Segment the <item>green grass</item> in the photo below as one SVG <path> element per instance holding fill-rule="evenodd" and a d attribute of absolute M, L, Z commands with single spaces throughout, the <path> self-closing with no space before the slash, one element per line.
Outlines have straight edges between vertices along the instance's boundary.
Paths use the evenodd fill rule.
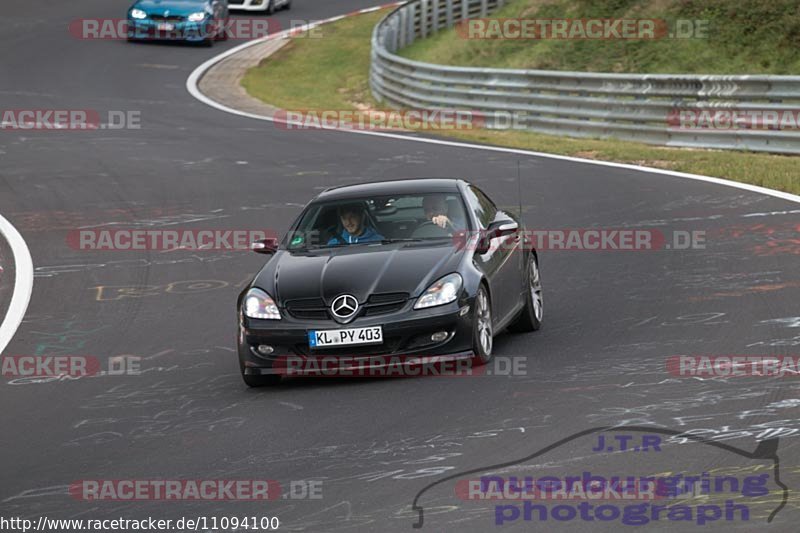
<path fill-rule="evenodd" d="M 257 67 L 249 70 L 241 82 L 249 94 L 266 102 L 287 109 L 313 109 L 352 110 L 356 104 L 370 100 L 368 77 L 370 61 L 370 40 L 373 27 L 386 13 L 385 9 L 378 12 L 344 19 L 335 23 L 321 26 L 317 30 L 318 39 L 305 34 L 296 38 Z"/>
<path fill-rule="evenodd" d="M 633 40 L 507 40 L 464 39 L 455 31 L 442 31 L 430 38 L 419 40 L 400 54 L 411 59 L 440 64 L 487 67 L 585 71 L 594 72 L 733 74 L 800 74 L 800 11 L 797 0 L 511 0 L 504 8 L 494 13 L 491 18 L 555 19 L 560 18 L 609 18 L 683 20 L 707 20 L 709 25 L 704 38 Z"/>
<path fill-rule="evenodd" d="M 298 38 L 246 74 L 242 83 L 250 94 L 272 105 L 291 110 L 346 110 L 375 108 L 376 104 L 369 94 L 368 78 L 371 30 L 385 11 L 345 19 L 322 27 L 323 39 Z M 649 166 L 691 173 L 714 176 L 800 194 L 800 157 L 724 151 L 667 148 L 614 140 L 576 139 L 527 132 L 475 130 L 447 132 L 446 136 L 466 141 L 513 147 L 542 152 Z"/>

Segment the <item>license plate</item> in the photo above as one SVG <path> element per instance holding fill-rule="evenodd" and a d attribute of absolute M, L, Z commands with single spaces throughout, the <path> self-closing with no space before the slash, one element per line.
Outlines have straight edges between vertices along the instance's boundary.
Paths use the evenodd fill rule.
<path fill-rule="evenodd" d="M 309 346 L 312 348 L 317 348 L 333 346 L 358 345 L 367 344 L 381 344 L 383 341 L 381 326 L 331 330 L 313 330 L 308 332 Z"/>
<path fill-rule="evenodd" d="M 160 31 L 172 31 L 175 29 L 175 25 L 170 23 L 159 23 L 156 28 Z"/>

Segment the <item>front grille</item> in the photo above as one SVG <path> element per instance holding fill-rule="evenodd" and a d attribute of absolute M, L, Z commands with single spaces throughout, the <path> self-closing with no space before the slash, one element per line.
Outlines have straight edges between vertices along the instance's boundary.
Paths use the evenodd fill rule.
<path fill-rule="evenodd" d="M 398 301 L 403 302 L 408 299 L 408 294 L 403 292 L 401 293 L 384 293 L 371 295 L 368 300 L 368 304 L 380 304 L 398 302 Z"/>
<path fill-rule="evenodd" d="M 405 302 L 394 304 L 387 304 L 376 306 L 367 307 L 363 312 L 362 316 L 374 316 L 379 315 L 386 314 L 398 311 L 403 308 Z"/>
<path fill-rule="evenodd" d="M 322 308 L 326 307 L 324 301 L 320 298 L 306 298 L 304 299 L 289 300 L 285 303 L 287 308 L 298 309 L 313 309 L 322 307 Z"/>
<path fill-rule="evenodd" d="M 290 315 L 299 319 L 305 319 L 324 320 L 329 318 L 328 312 L 324 302 L 321 298 L 308 298 L 304 299 L 290 300 L 286 302 L 286 308 Z"/>
<path fill-rule="evenodd" d="M 373 316 L 391 313 L 398 311 L 403 308 L 408 299 L 408 293 L 384 293 L 370 296 L 363 312 L 361 316 Z"/>
<path fill-rule="evenodd" d="M 300 319 L 325 320 L 329 318 L 327 311 L 323 310 L 289 310 L 290 314 L 294 317 Z"/>
<path fill-rule="evenodd" d="M 406 303 L 408 299 L 408 293 L 381 293 L 371 295 L 366 304 L 362 305 L 357 316 L 376 316 L 399 311 Z M 305 298 L 303 299 L 290 300 L 286 302 L 286 311 L 296 319 L 328 320 L 333 318 L 329 312 L 329 308 L 321 298 Z"/>
<path fill-rule="evenodd" d="M 162 22 L 179 23 L 184 21 L 186 17 L 180 16 L 172 16 L 154 15 L 150 15 L 150 19 L 157 22 Z"/>

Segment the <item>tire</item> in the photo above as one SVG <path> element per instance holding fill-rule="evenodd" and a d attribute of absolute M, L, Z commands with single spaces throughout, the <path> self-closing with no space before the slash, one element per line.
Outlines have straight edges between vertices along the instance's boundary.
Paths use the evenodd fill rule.
<path fill-rule="evenodd" d="M 243 381 L 249 387 L 254 388 L 268 386 L 273 386 L 279 384 L 281 380 L 281 375 L 252 375 L 245 374 L 244 367 L 240 361 L 240 369 Z"/>
<path fill-rule="evenodd" d="M 478 366 L 487 364 L 492 359 L 493 335 L 491 304 L 487 289 L 483 284 L 481 284 L 475 298 L 473 317 L 473 325 L 472 346 L 474 355 L 473 360 L 473 364 Z"/>
<path fill-rule="evenodd" d="M 267 8 L 265 10 L 265 14 L 269 16 L 273 15 L 275 13 L 274 0 L 268 0 Z"/>
<path fill-rule="evenodd" d="M 508 329 L 513 332 L 527 332 L 536 331 L 541 328 L 543 316 L 543 305 L 541 275 L 538 266 L 538 261 L 532 252 L 529 256 L 528 264 L 526 270 L 526 284 L 525 305 L 517 318 L 509 325 Z"/>
<path fill-rule="evenodd" d="M 285 4 L 286 5 L 282 8 L 287 11 L 291 9 L 291 0 L 290 0 Z"/>

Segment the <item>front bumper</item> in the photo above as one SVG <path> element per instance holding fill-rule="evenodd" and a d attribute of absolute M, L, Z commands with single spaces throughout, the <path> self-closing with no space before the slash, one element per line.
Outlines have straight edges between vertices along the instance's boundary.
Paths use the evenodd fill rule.
<path fill-rule="evenodd" d="M 204 41 L 215 36 L 218 31 L 217 26 L 217 22 L 209 19 L 202 22 L 167 22 L 174 28 L 170 30 L 160 29 L 165 22 L 148 19 L 128 19 L 128 38 L 136 40 L 166 40 L 196 42 Z"/>
<path fill-rule="evenodd" d="M 388 364 L 397 364 L 399 359 L 405 364 L 435 364 L 448 359 L 472 359 L 472 324 L 473 308 L 472 301 L 448 304 L 437 308 L 413 310 L 414 299 L 402 309 L 394 313 L 373 317 L 361 317 L 347 324 L 341 324 L 327 320 L 299 320 L 285 315 L 278 321 L 250 319 L 239 313 L 238 352 L 242 370 L 247 374 L 266 374 L 281 373 L 295 362 L 295 371 L 307 363 L 313 368 L 315 363 L 337 361 L 341 362 L 340 371 L 352 367 L 378 367 Z M 317 349 L 310 348 L 308 342 L 308 331 L 316 330 L 377 326 L 382 326 L 384 343 L 377 345 L 362 345 Z M 443 331 L 449 334 L 444 341 L 435 342 L 430 340 L 431 334 Z M 260 345 L 270 345 L 274 351 L 269 355 L 261 355 L 255 348 Z M 305 362 L 298 366 L 297 361 Z"/>
<path fill-rule="evenodd" d="M 268 6 L 269 0 L 243 0 L 238 3 L 233 3 L 229 1 L 229 9 L 235 10 L 252 11 L 266 11 Z"/>

